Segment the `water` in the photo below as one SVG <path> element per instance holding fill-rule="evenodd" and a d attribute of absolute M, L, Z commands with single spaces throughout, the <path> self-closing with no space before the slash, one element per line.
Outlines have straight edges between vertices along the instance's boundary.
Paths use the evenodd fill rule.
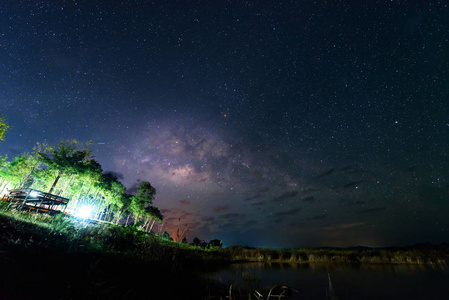
<path fill-rule="evenodd" d="M 288 264 L 266 263 L 250 263 L 246 264 L 235 264 L 226 269 L 208 276 L 228 285 L 245 287 L 252 291 L 258 290 L 278 284 L 283 284 L 300 291 L 293 294 L 292 299 L 326 299 L 326 290 L 329 286 L 328 277 L 329 272 L 336 297 L 340 300 L 383 299 L 387 300 L 414 299 L 449 299 L 449 269 L 445 266 L 399 265 L 371 265 L 367 264 L 354 266 L 342 265 L 327 266 L 322 264 Z"/>

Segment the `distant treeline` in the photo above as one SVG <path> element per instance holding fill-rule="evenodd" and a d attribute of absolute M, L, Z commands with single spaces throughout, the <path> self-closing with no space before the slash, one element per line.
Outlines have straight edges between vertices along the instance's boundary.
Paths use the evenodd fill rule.
<path fill-rule="evenodd" d="M 231 246 L 223 249 L 233 260 L 242 261 L 275 262 L 317 263 L 351 263 L 355 264 L 360 263 L 387 264 L 446 264 L 449 257 L 449 248 L 445 247 L 416 249 L 409 248 L 355 249 L 348 250 L 336 249 L 270 249 L 256 248 L 237 246 Z"/>

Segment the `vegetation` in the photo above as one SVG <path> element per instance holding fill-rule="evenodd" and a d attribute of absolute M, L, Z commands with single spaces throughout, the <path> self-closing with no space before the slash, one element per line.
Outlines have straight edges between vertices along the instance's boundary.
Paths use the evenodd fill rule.
<path fill-rule="evenodd" d="M 18 210 L 8 203 L 0 201 L 0 263 L 2 270 L 0 277 L 2 284 L 1 296 L 11 299 L 135 299 L 143 296 L 167 299 L 204 299 L 208 289 L 208 283 L 199 277 L 199 273 L 229 260 L 219 251 L 206 250 L 187 244 L 177 243 L 156 234 L 143 231 L 143 227 L 136 224 L 126 226 L 104 223 L 93 223 L 62 214 L 53 216 Z M 24 283 L 34 285 L 34 289 L 22 289 Z M 151 281 L 152 283 L 150 290 L 147 284 Z"/>
<path fill-rule="evenodd" d="M 235 299 L 239 292 L 201 279 L 198 274 L 207 269 L 236 261 L 307 263 L 323 263 L 328 264 L 343 263 L 444 264 L 449 256 L 449 248 L 327 249 L 267 249 L 233 246 L 222 249 L 222 240 L 213 240 L 206 242 L 194 237 L 192 244 L 187 243 L 185 236 L 188 229 L 180 226 L 173 240 L 167 232 L 155 234 L 152 230 L 155 222 L 162 222 L 163 217 L 159 209 L 152 205 L 157 191 L 149 182 L 142 181 L 135 196 L 127 194 L 126 189 L 113 173 L 104 173 L 100 164 L 93 158 L 89 143 L 84 145 L 75 140 L 62 140 L 59 145 L 38 144 L 31 154 L 25 153 L 10 160 L 0 156 L 0 197 L 12 188 L 33 188 L 71 199 L 66 211 L 72 214 L 48 215 L 19 210 L 14 203 L 0 201 L 0 280 L 6 287 L 5 298 L 86 299 L 133 299 L 145 297 L 168 299 L 203 299 L 212 294 L 227 295 L 229 299 Z M 92 209 L 89 220 L 74 217 L 78 209 L 86 206 Z M 293 292 L 285 287 L 278 287 L 277 294 Z M 22 289 L 24 281 L 39 289 Z M 149 281 L 154 281 L 152 290 L 147 288 Z M 246 295 L 253 289 L 245 289 L 242 295 Z M 265 291 L 268 296 L 274 289 Z"/>
<path fill-rule="evenodd" d="M 89 143 L 84 145 L 75 140 L 62 140 L 58 146 L 38 143 L 31 154 L 25 153 L 16 157 L 12 161 L 8 161 L 6 157 L 0 157 L 0 196 L 4 195 L 8 189 L 31 188 L 71 199 L 66 211 L 73 214 L 82 207 L 88 207 L 92 211 L 90 217 L 97 220 L 118 223 L 126 217 L 127 225 L 131 217 L 132 222 L 144 222 L 146 230 L 150 231 L 156 221 L 161 222 L 163 217 L 158 208 L 151 205 L 157 191 L 147 182 L 142 182 L 135 196 L 126 194 L 126 189 L 116 176 L 110 173 L 104 173 L 100 164 L 93 158 Z"/>
<path fill-rule="evenodd" d="M 226 254 L 234 260 L 240 261 L 269 262 L 283 262 L 298 263 L 353 264 L 365 263 L 378 264 L 446 264 L 446 259 L 449 258 L 449 248 L 445 247 L 437 248 L 433 247 L 425 248 L 414 247 L 406 248 L 373 248 L 351 249 L 267 249 L 236 246 L 230 246 L 223 250 Z"/>
<path fill-rule="evenodd" d="M 6 132 L 9 128 L 9 126 L 5 119 L 5 118 L 0 116 L 0 141 L 4 141 L 5 134 Z"/>

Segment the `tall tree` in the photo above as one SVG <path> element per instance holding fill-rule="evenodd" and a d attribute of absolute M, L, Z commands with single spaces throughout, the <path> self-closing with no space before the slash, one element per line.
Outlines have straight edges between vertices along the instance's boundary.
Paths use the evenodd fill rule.
<path fill-rule="evenodd" d="M 152 203 L 154 199 L 156 193 L 156 189 L 148 182 L 143 181 L 139 186 L 138 190 L 136 195 L 132 197 L 131 204 L 131 209 L 135 218 L 135 220 L 138 220 L 140 216 L 144 216 L 146 214 L 145 209 L 147 206 L 151 206 Z"/>

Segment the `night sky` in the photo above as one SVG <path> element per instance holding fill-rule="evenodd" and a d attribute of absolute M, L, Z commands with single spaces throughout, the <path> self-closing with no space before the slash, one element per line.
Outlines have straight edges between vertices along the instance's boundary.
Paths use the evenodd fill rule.
<path fill-rule="evenodd" d="M 62 139 L 92 140 L 94 155 L 106 171 L 114 172 L 132 193 L 141 180 L 151 182 L 157 190 L 155 204 L 164 214 L 163 229 L 175 236 L 177 228 L 188 229 L 187 239 L 222 239 L 225 245 L 235 244 L 266 247 L 365 246 L 398 246 L 424 242 L 449 243 L 449 8 L 446 1 L 297 1 L 0 1 L 0 112 L 11 126 L 0 146 L 0 155 L 16 156 L 24 152 L 31 152 L 36 143 L 45 141 L 55 145 Z"/>

